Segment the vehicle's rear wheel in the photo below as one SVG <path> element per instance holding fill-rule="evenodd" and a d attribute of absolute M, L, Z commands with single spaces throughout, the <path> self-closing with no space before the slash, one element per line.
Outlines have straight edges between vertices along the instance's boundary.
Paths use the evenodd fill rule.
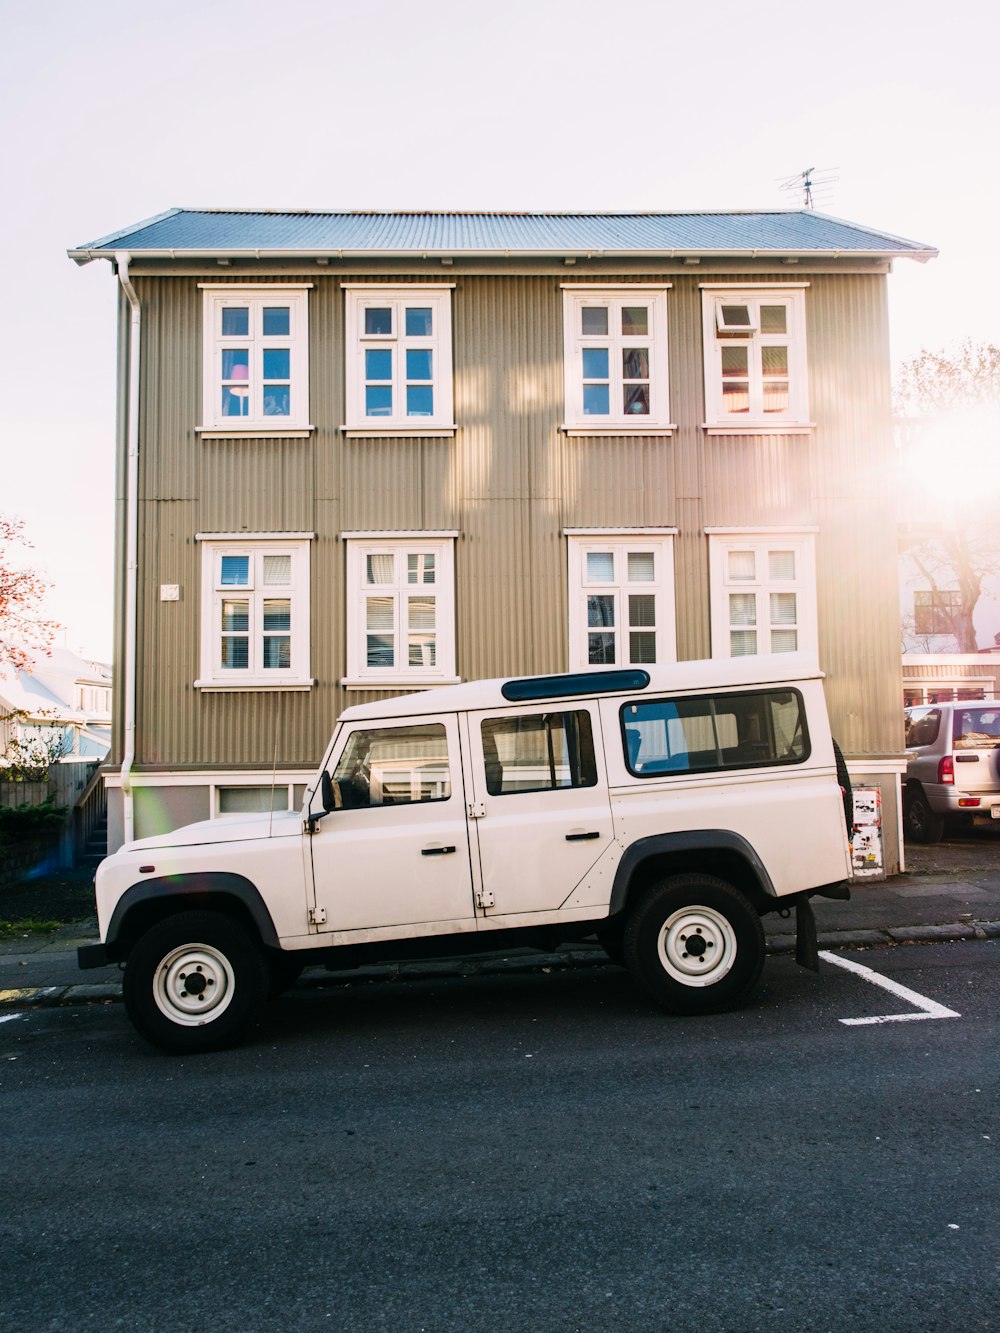
<path fill-rule="evenodd" d="M 917 843 L 927 844 L 939 842 L 943 836 L 944 826 L 944 817 L 932 811 L 923 792 L 919 788 L 907 789 L 904 798 L 904 834 L 907 839 Z"/>
<path fill-rule="evenodd" d="M 714 1012 L 735 1007 L 752 989 L 760 977 L 765 955 L 765 937 L 760 917 L 746 897 L 729 883 L 704 874 L 688 873 L 667 878 L 639 901 L 627 920 L 624 939 L 625 961 L 637 984 L 666 1010 L 680 1015 Z"/>
<path fill-rule="evenodd" d="M 123 982 L 123 996 L 127 1013 L 137 1031 L 155 1046 L 172 1053 L 190 1053 L 219 1049 L 236 1043 L 257 1016 L 268 992 L 269 974 L 264 953 L 239 923 L 217 911 L 186 911 L 162 920 L 138 940 L 127 959 Z"/>

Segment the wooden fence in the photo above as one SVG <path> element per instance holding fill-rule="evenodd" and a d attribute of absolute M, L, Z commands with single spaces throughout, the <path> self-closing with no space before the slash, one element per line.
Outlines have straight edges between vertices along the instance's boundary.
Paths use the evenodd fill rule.
<path fill-rule="evenodd" d="M 82 854 L 89 840 L 106 816 L 106 790 L 98 759 L 82 761 L 59 761 L 50 766 L 46 781 L 5 781 L 0 776 L 0 805 L 15 808 L 40 804 L 50 799 L 55 806 L 66 808 L 66 814 L 57 847 L 53 847 L 51 854 L 61 868 L 73 867 Z"/>

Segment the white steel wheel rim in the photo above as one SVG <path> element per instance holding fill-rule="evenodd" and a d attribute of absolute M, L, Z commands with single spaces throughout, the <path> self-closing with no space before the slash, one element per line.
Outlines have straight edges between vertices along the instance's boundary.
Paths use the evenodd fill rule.
<path fill-rule="evenodd" d="M 737 943 L 735 931 L 727 918 L 708 906 L 687 906 L 673 913 L 661 927 L 657 942 L 659 960 L 665 972 L 676 981 L 686 986 L 697 987 L 710 986 L 720 981 L 729 973 L 736 959 Z"/>
<path fill-rule="evenodd" d="M 163 958 L 157 968 L 153 983 L 153 995 L 157 1008 L 172 1024 L 188 1027 L 199 1026 L 218 1019 L 231 1003 L 235 990 L 235 972 L 228 958 L 221 951 L 210 945 L 191 943 L 173 950 Z"/>

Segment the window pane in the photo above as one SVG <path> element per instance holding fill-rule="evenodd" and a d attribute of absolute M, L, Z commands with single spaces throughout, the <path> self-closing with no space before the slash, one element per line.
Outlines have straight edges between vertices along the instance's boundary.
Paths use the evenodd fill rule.
<path fill-rule="evenodd" d="M 772 551 L 768 552 L 769 568 L 769 577 L 771 581 L 793 581 L 795 577 L 795 551 Z"/>
<path fill-rule="evenodd" d="M 605 348 L 583 348 L 582 353 L 583 377 L 588 380 L 595 379 L 607 380 L 609 376 L 609 350 Z"/>
<path fill-rule="evenodd" d="M 409 384 L 406 389 L 407 417 L 428 417 L 433 416 L 433 387 L 429 385 L 417 385 Z"/>
<path fill-rule="evenodd" d="M 760 310 L 760 325 L 762 333 L 787 333 L 787 311 L 785 305 L 761 305 Z"/>
<path fill-rule="evenodd" d="M 756 598 L 754 594 L 729 594 L 729 620 L 731 625 L 756 625 Z"/>
<path fill-rule="evenodd" d="M 281 785 L 273 787 L 234 787 L 218 789 L 219 807 L 219 814 L 246 813 L 266 813 L 272 811 L 288 811 L 288 786 Z"/>
<path fill-rule="evenodd" d="M 408 337 L 431 337 L 433 333 L 433 313 L 432 308 L 416 307 L 408 307 L 405 312 L 405 332 Z"/>
<path fill-rule="evenodd" d="M 245 388 L 224 388 L 222 392 L 222 401 L 221 412 L 224 417 L 240 417 L 249 415 L 249 390 Z"/>
<path fill-rule="evenodd" d="M 730 345 L 721 347 L 721 355 L 722 373 L 724 378 L 746 378 L 748 374 L 748 348 L 743 345 Z"/>
<path fill-rule="evenodd" d="M 263 602 L 263 631 L 291 631 L 291 604 L 289 599 L 276 600 L 270 599 Z"/>
<path fill-rule="evenodd" d="M 587 622 L 589 627 L 606 626 L 613 626 L 615 622 L 614 597 L 610 595 L 592 595 L 587 597 Z"/>
<path fill-rule="evenodd" d="M 729 329 L 751 329 L 752 323 L 749 306 L 745 304 L 724 304 L 720 307 L 721 313 L 721 326 Z"/>
<path fill-rule="evenodd" d="M 482 723 L 481 731 L 487 791 L 492 796 L 596 785 L 597 775 L 590 715 L 583 711 L 487 720 Z"/>
<path fill-rule="evenodd" d="M 234 586 L 249 586 L 249 556 L 222 556 L 221 563 L 220 584 L 227 587 Z"/>
<path fill-rule="evenodd" d="M 392 350 L 387 348 L 365 349 L 365 375 L 366 381 L 392 381 Z"/>
<path fill-rule="evenodd" d="M 290 376 L 290 349 L 282 349 L 263 349 L 263 380 L 288 380 Z"/>
<path fill-rule="evenodd" d="M 628 599 L 629 611 L 629 625 L 633 628 L 643 628 L 655 626 L 655 596 L 650 594 L 630 594 Z"/>
<path fill-rule="evenodd" d="M 757 635 L 755 630 L 735 630 L 730 632 L 731 650 L 731 656 L 755 655 L 757 651 Z"/>
<path fill-rule="evenodd" d="M 588 663 L 592 665 L 615 664 L 615 635 L 611 633 L 588 633 Z"/>
<path fill-rule="evenodd" d="M 262 313 L 262 331 L 265 336 L 286 337 L 290 335 L 290 307 L 264 306 Z"/>
<path fill-rule="evenodd" d="M 614 557 L 612 552 L 587 552 L 586 559 L 587 582 L 596 583 L 609 583 L 614 581 Z"/>
<path fill-rule="evenodd" d="M 432 632 L 435 628 L 435 599 L 431 597 L 408 597 L 408 627 L 410 631 L 421 633 Z"/>
<path fill-rule="evenodd" d="M 649 313 L 647 307 L 622 307 L 622 336 L 643 336 L 648 335 L 649 327 Z"/>
<path fill-rule="evenodd" d="M 390 804 L 395 805 L 449 799 L 451 792 L 447 741 L 444 727 L 438 723 L 421 726 L 384 728 L 353 732 L 332 776 L 337 805 L 348 810 Z"/>
<path fill-rule="evenodd" d="M 655 663 L 655 644 L 656 638 L 655 633 L 647 631 L 629 633 L 629 662 L 633 665 L 648 664 Z"/>
<path fill-rule="evenodd" d="M 428 553 L 410 553 L 407 558 L 407 581 L 411 584 L 433 584 L 435 580 L 435 555 Z"/>
<path fill-rule="evenodd" d="M 775 653 L 797 651 L 797 630 L 775 630 L 771 636 L 771 651 Z"/>
<path fill-rule="evenodd" d="M 222 642 L 221 665 L 224 670 L 247 670 L 249 663 L 249 642 L 247 637 L 223 637 Z"/>
<path fill-rule="evenodd" d="M 791 626 L 797 623 L 796 593 L 775 593 L 771 592 L 770 597 L 770 619 L 772 625 Z"/>
<path fill-rule="evenodd" d="M 788 376 L 788 345 L 761 346 L 762 369 L 765 376 Z"/>
<path fill-rule="evenodd" d="M 392 597 L 368 597 L 366 601 L 366 628 L 370 631 L 382 633 L 391 633 L 394 628 L 394 603 Z"/>
<path fill-rule="evenodd" d="M 628 552 L 627 559 L 628 582 L 655 582 L 655 561 L 653 552 Z"/>
<path fill-rule="evenodd" d="M 367 634 L 366 643 L 366 665 L 370 667 L 393 667 L 395 663 L 394 658 L 394 641 L 392 636 Z"/>
<path fill-rule="evenodd" d="M 392 386 L 378 386 L 366 385 L 366 416 L 391 416 L 392 410 Z"/>
<path fill-rule="evenodd" d="M 787 382 L 765 382 L 763 390 L 763 409 L 765 413 L 783 413 L 788 411 L 789 405 L 789 395 Z"/>
<path fill-rule="evenodd" d="M 263 560 L 263 581 L 266 586 L 288 586 L 291 582 L 291 555 L 283 554 L 281 555 L 264 555 Z"/>
<path fill-rule="evenodd" d="M 364 327 L 366 335 L 392 335 L 392 307 L 365 307 Z"/>
<path fill-rule="evenodd" d="M 263 408 L 265 416 L 290 416 L 290 388 L 286 385 L 270 385 L 265 388 L 263 396 Z"/>
<path fill-rule="evenodd" d="M 263 638 L 263 668 L 270 670 L 288 670 L 291 665 L 290 638 L 286 636 L 273 635 Z"/>
<path fill-rule="evenodd" d="M 604 306 L 583 306 L 581 312 L 581 327 L 583 335 L 596 336 L 608 336 L 608 308 Z"/>
<path fill-rule="evenodd" d="M 224 349 L 222 353 L 222 380 L 227 381 L 249 381 L 249 348 L 240 348 L 238 349 Z"/>
<path fill-rule="evenodd" d="M 755 552 L 751 550 L 746 551 L 729 551 L 728 556 L 728 576 L 731 581 L 755 580 Z"/>
<path fill-rule="evenodd" d="M 433 668 L 436 664 L 436 644 L 433 637 L 410 635 L 408 649 L 408 662 L 410 666 Z"/>
<path fill-rule="evenodd" d="M 432 358 L 433 354 L 431 349 L 406 349 L 406 376 L 408 380 L 420 380 L 429 381 L 433 379 L 432 366 Z"/>
<path fill-rule="evenodd" d="M 584 385 L 583 398 L 584 415 L 598 415 L 607 416 L 609 412 L 609 385 L 599 385 L 590 384 Z"/>
<path fill-rule="evenodd" d="M 650 410 L 649 403 L 649 390 L 648 385 L 627 385 L 624 391 L 624 408 L 625 414 L 634 415 L 648 415 Z"/>
<path fill-rule="evenodd" d="M 366 558 L 366 582 L 370 585 L 385 585 L 393 583 L 394 579 L 393 565 L 394 557 L 392 553 L 368 554 Z"/>
<path fill-rule="evenodd" d="M 222 336 L 227 337 L 249 336 L 249 307 L 222 307 L 221 330 Z"/>
<path fill-rule="evenodd" d="M 628 380 L 641 379 L 646 381 L 649 377 L 649 354 L 647 348 L 627 348 L 622 351 L 623 363 L 623 379 Z"/>
<path fill-rule="evenodd" d="M 245 632 L 249 630 L 249 601 L 240 601 L 224 600 L 222 606 L 222 631 Z"/>

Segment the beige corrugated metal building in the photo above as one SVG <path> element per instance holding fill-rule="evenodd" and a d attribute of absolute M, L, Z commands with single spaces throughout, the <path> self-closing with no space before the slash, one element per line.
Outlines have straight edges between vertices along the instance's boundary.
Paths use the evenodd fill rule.
<path fill-rule="evenodd" d="M 886 284 L 894 257 L 929 258 L 928 248 L 811 214 L 662 215 L 632 219 L 483 215 L 297 215 L 173 213 L 69 253 L 79 261 L 111 257 L 121 278 L 116 707 L 109 843 L 233 810 L 298 800 L 343 706 L 451 680 L 760 651 L 815 650 L 826 673 L 833 724 L 855 780 L 882 788 L 886 869 L 898 866 L 898 777 L 903 768 Z M 628 244 L 607 245 L 611 222 Z"/>

